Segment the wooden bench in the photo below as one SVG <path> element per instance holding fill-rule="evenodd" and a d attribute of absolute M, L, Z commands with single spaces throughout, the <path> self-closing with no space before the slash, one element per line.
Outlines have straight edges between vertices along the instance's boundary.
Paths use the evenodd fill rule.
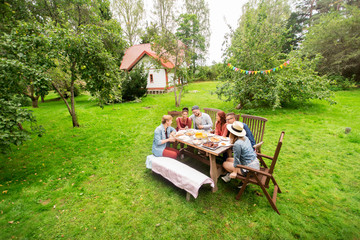
<path fill-rule="evenodd" d="M 199 188 L 204 184 L 209 184 L 214 188 L 214 182 L 211 178 L 187 165 L 180 162 L 174 159 L 166 157 L 156 157 L 153 155 L 148 155 L 146 162 L 146 167 L 150 169 L 154 172 L 162 176 L 171 182 L 176 186 L 183 189 L 187 192 L 186 196 L 186 200 L 189 201 L 190 199 L 190 193 L 195 198 L 197 198 Z"/>

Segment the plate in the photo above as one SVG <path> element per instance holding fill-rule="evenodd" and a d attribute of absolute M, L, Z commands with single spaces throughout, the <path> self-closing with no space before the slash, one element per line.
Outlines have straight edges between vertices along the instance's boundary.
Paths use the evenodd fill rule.
<path fill-rule="evenodd" d="M 224 141 L 229 141 L 229 138 L 227 137 L 221 137 L 221 140 Z"/>
<path fill-rule="evenodd" d="M 219 143 L 219 147 L 220 146 L 226 147 L 232 145 L 228 142 L 225 142 L 223 141 Z"/>
<path fill-rule="evenodd" d="M 220 137 L 211 137 L 209 140 L 214 143 L 216 143 L 220 142 Z"/>
<path fill-rule="evenodd" d="M 209 142 L 202 144 L 202 147 L 212 150 L 218 149 L 220 147 L 219 144 L 210 142 Z M 208 145 L 211 144 L 215 147 L 210 146 Z"/>

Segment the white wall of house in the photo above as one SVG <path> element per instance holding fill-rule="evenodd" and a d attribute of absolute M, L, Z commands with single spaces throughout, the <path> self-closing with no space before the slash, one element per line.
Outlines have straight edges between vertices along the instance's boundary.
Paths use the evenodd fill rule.
<path fill-rule="evenodd" d="M 159 69 L 158 70 L 159 66 L 153 62 L 155 61 L 148 56 L 146 55 L 136 64 L 135 68 L 138 65 L 143 64 L 145 69 L 149 71 L 148 75 L 147 84 L 147 89 L 164 89 L 166 86 L 166 73 L 165 69 Z M 152 76 L 153 81 L 151 83 L 151 74 Z"/>

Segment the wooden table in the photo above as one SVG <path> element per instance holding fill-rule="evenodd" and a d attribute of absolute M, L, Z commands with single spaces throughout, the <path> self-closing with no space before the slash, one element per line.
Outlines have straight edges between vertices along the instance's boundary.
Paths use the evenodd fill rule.
<path fill-rule="evenodd" d="M 232 150 L 232 145 L 228 146 L 222 146 L 214 150 L 197 145 L 192 142 L 192 137 L 191 137 L 184 139 L 181 137 L 175 137 L 177 142 L 183 143 L 184 144 L 188 146 L 183 148 L 180 151 L 185 154 L 202 162 L 208 165 L 210 165 L 210 176 L 213 181 L 214 181 L 214 186 L 212 190 L 215 193 L 218 189 L 217 185 L 217 181 L 219 177 L 223 171 L 222 165 L 218 164 L 216 164 L 216 156 L 218 156 L 223 153 L 227 151 L 229 152 L 229 156 L 231 156 Z M 206 155 L 202 154 L 197 154 L 193 152 L 191 148 L 189 148 L 189 146 L 193 148 L 193 149 L 197 149 L 202 151 L 206 153 Z M 216 136 L 219 137 L 220 139 L 220 136 Z"/>

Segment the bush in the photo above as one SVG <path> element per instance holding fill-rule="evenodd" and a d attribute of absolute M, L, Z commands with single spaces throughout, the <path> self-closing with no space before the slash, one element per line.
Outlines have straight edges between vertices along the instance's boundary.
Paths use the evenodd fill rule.
<path fill-rule="evenodd" d="M 325 99 L 332 103 L 332 100 L 330 99 L 331 93 L 329 89 L 329 82 L 324 76 L 320 76 L 314 71 L 319 58 L 309 59 L 303 56 L 298 51 L 293 51 L 289 57 L 291 60 L 290 65 L 280 70 L 280 73 L 274 72 L 267 74 L 248 75 L 238 72 L 236 72 L 228 68 L 220 75 L 219 79 L 223 80 L 224 84 L 217 86 L 217 93 L 220 98 L 223 97 L 228 101 L 232 100 L 240 104 L 240 108 L 253 108 L 265 106 L 267 107 L 278 108 L 285 104 L 298 101 L 305 102 L 310 99 Z"/>
<path fill-rule="evenodd" d="M 146 89 L 147 84 L 148 72 L 144 70 L 143 66 L 139 66 L 141 67 L 134 68 L 131 72 L 125 72 L 124 75 L 124 80 L 122 84 L 122 88 L 121 90 L 122 96 L 122 100 L 125 101 L 132 101 L 138 98 L 140 98 L 147 94 L 147 87 Z"/>
<path fill-rule="evenodd" d="M 32 102 L 30 98 L 23 95 L 15 95 L 12 100 L 14 103 L 15 104 L 19 104 L 21 107 L 32 106 Z"/>
<path fill-rule="evenodd" d="M 330 81 L 330 89 L 334 91 L 345 90 L 355 86 L 356 84 L 354 77 L 350 79 L 339 75 L 332 75 L 328 76 L 328 78 Z"/>

